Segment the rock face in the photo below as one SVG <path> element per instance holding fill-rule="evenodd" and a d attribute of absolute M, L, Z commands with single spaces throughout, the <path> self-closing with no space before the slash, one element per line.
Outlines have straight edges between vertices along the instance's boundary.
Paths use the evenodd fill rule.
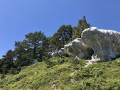
<path fill-rule="evenodd" d="M 70 56 L 76 57 L 82 59 L 86 59 L 90 60 L 90 58 L 92 58 L 91 61 L 94 62 L 104 61 L 108 61 L 112 60 L 112 59 L 117 57 L 120 56 L 120 33 L 115 31 L 109 30 L 98 29 L 95 27 L 90 27 L 92 28 L 85 29 L 82 33 L 81 38 L 77 38 L 70 43 L 69 43 L 62 48 L 58 52 L 54 52 L 53 51 L 52 56 L 62 56 L 66 54 L 66 53 Z"/>
<path fill-rule="evenodd" d="M 64 48 L 61 48 L 58 52 L 54 52 L 50 55 L 55 57 L 60 56 L 64 56 L 65 55 L 64 50 Z"/>
<path fill-rule="evenodd" d="M 99 61 L 108 61 L 112 60 L 112 59 L 117 57 L 120 56 L 120 33 L 115 31 L 110 30 L 106 30 L 98 29 L 94 27 L 86 29 L 82 32 L 82 36 L 81 38 L 83 43 L 89 47 L 93 49 L 94 53 L 92 56 L 92 60 Z"/>
<path fill-rule="evenodd" d="M 70 56 L 75 56 L 73 52 L 72 45 L 72 43 L 69 43 L 65 45 L 64 48 L 65 53 L 66 53 Z"/>
<path fill-rule="evenodd" d="M 59 56 L 58 52 L 52 52 L 51 56 L 54 57 L 58 57 Z"/>
<path fill-rule="evenodd" d="M 64 48 L 61 48 L 58 52 L 59 56 L 64 56 L 65 55 L 64 50 Z"/>
<path fill-rule="evenodd" d="M 93 50 L 82 42 L 81 38 L 77 38 L 70 43 L 64 46 L 64 51 L 70 56 L 76 57 L 82 59 L 86 59 L 90 58 L 93 53 Z"/>

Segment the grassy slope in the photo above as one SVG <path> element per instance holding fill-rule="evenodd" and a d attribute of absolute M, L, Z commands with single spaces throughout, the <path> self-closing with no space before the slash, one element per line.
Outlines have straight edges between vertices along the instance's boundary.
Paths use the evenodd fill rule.
<path fill-rule="evenodd" d="M 85 60 L 78 60 L 74 58 L 50 58 L 52 59 L 45 61 L 47 62 L 39 62 L 33 65 L 26 67 L 25 66 L 19 74 L 7 77 L 4 79 L 0 81 L 0 88 L 11 90 L 16 90 L 20 89 L 25 90 L 29 89 L 34 90 L 52 90 L 56 88 L 59 90 L 86 90 L 90 89 L 91 90 L 95 89 L 100 90 L 120 90 L 120 64 L 119 59 L 113 61 L 107 62 L 103 62 L 96 64 L 91 65 L 85 68 L 84 66 L 86 62 Z"/>

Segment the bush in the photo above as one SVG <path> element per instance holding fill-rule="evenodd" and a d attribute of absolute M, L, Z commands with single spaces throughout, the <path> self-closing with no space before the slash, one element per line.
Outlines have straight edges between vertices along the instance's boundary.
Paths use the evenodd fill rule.
<path fill-rule="evenodd" d="M 9 71 L 10 74 L 18 74 L 18 72 L 15 68 L 11 68 Z"/>
<path fill-rule="evenodd" d="M 1 80 L 5 78 L 6 77 L 5 74 L 2 74 L 1 76 Z"/>
<path fill-rule="evenodd" d="M 52 86 L 56 87 L 56 89 L 65 90 L 120 90 L 120 65 L 119 67 L 120 62 L 118 62 L 118 60 L 107 62 L 102 62 L 95 64 L 89 65 L 88 67 L 84 67 L 84 66 L 86 62 L 85 60 L 73 58 L 62 58 L 54 57 L 47 60 L 43 62 L 37 62 L 36 64 L 22 68 L 20 74 L 16 75 L 13 77 L 7 77 L 4 79 L 0 81 L 0 87 L 2 87 L 4 89 L 11 90 L 15 89 L 16 90 L 21 89 L 28 90 L 26 89 L 49 90 L 53 90 Z"/>

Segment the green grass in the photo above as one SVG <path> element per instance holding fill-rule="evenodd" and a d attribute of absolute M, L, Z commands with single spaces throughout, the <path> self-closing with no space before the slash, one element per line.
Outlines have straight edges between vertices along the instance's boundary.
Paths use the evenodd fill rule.
<path fill-rule="evenodd" d="M 5 79 L 0 80 L 0 88 L 2 88 L 6 90 L 20 90 L 18 89 L 25 90 L 54 90 L 54 88 L 57 88 L 59 90 L 120 90 L 120 65 L 119 58 L 113 61 L 106 62 L 102 62 L 97 64 L 89 65 L 88 67 L 84 67 L 84 66 L 86 62 L 85 60 L 80 60 L 73 58 L 59 58 L 55 57 L 48 60 L 44 60 L 44 62 L 39 62 L 30 66 L 22 68 L 22 70 L 19 74 L 15 75 L 7 75 L 5 78 Z"/>

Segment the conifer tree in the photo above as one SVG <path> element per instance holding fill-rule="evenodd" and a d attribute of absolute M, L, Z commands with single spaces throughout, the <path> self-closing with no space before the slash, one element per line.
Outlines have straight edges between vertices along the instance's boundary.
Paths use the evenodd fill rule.
<path fill-rule="evenodd" d="M 81 38 L 81 34 L 83 30 L 90 27 L 90 26 L 89 22 L 88 24 L 85 18 L 85 16 L 83 16 L 83 19 L 79 20 L 79 22 L 77 26 L 78 27 L 73 27 L 73 34 L 72 39 L 79 38 Z"/>

